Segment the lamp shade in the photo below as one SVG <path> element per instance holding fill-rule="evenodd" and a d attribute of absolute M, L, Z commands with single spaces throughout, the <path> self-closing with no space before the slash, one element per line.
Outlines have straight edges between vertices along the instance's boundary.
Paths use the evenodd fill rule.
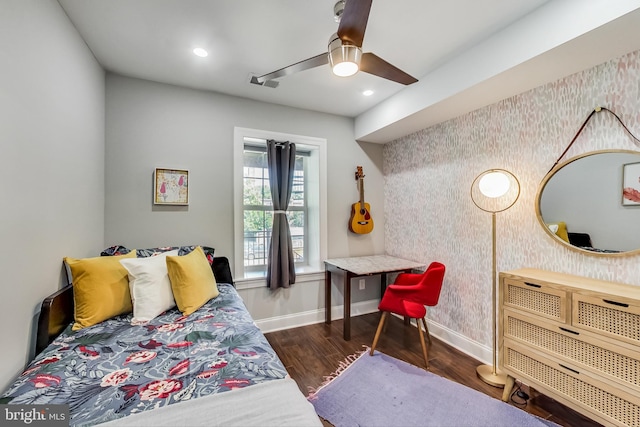
<path fill-rule="evenodd" d="M 510 187 L 509 177 L 500 171 L 495 171 L 484 174 L 478 182 L 480 192 L 484 195 L 491 198 L 496 198 L 505 195 Z"/>
<path fill-rule="evenodd" d="M 500 212 L 510 208 L 518 199 L 520 192 L 520 184 L 516 177 L 511 173 L 503 169 L 491 169 L 480 173 L 473 182 L 471 188 L 471 197 L 475 205 L 482 210 L 489 212 Z"/>

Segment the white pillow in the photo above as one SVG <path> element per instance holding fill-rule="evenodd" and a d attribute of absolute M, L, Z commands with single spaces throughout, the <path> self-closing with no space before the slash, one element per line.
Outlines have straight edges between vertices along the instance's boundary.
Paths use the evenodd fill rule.
<path fill-rule="evenodd" d="M 133 315 L 132 324 L 144 324 L 176 305 L 173 295 L 166 263 L 166 256 L 178 256 L 178 249 L 164 252 L 152 257 L 123 259 L 119 261 L 128 272 L 130 293 L 133 305 Z"/>

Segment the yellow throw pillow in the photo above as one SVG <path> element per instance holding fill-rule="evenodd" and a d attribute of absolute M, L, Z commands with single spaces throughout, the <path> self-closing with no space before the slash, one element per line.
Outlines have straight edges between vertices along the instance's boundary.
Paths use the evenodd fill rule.
<path fill-rule="evenodd" d="M 201 247 L 199 246 L 194 250 L 185 256 L 166 256 L 167 268 L 175 301 L 180 311 L 186 316 L 194 312 L 211 299 L 217 297 L 219 293 L 213 272 Z"/>
<path fill-rule="evenodd" d="M 557 223 L 558 225 L 558 231 L 556 231 L 556 235 L 566 242 L 569 243 L 569 233 L 567 233 L 567 225 L 565 222 L 561 221 Z"/>
<path fill-rule="evenodd" d="M 109 256 L 79 259 L 65 257 L 64 261 L 72 272 L 75 310 L 75 321 L 72 329 L 77 330 L 94 325 L 115 316 L 133 311 L 129 287 L 127 270 L 118 262 L 124 258 L 136 258 L 136 253 L 134 249 L 129 254 L 120 256 Z"/>

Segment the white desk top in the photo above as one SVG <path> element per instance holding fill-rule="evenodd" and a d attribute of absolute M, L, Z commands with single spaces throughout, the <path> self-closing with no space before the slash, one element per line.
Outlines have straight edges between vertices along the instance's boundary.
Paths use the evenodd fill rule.
<path fill-rule="evenodd" d="M 411 269 L 423 269 L 427 265 L 387 255 L 377 255 L 373 256 L 368 256 L 328 259 L 323 262 L 337 267 L 343 270 L 359 275 L 373 274 Z"/>

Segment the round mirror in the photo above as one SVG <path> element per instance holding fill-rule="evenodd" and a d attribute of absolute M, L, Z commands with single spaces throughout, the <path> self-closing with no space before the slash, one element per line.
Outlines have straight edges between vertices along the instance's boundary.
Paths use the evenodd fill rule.
<path fill-rule="evenodd" d="M 640 152 L 625 150 L 604 150 L 583 154 L 558 165 L 545 176 L 539 188 L 536 200 L 536 211 L 538 219 L 546 232 L 556 240 L 572 249 L 591 254 L 614 256 L 640 252 Z"/>

